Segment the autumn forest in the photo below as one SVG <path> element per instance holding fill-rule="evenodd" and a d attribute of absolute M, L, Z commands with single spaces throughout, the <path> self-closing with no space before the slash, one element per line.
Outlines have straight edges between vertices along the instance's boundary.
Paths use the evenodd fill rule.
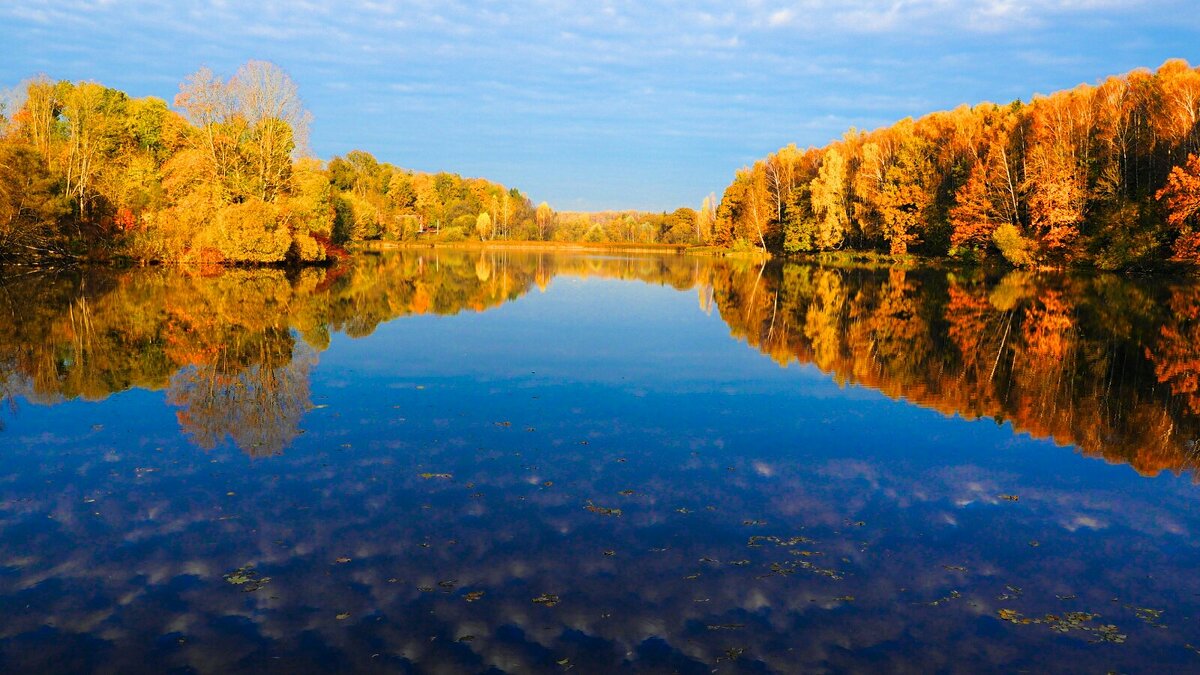
<path fill-rule="evenodd" d="M 1141 70 L 1023 102 L 966 106 L 868 132 L 853 130 L 823 148 L 786 147 L 738 173 L 720 199 L 709 195 L 698 209 L 683 207 L 671 213 L 557 213 L 545 202 L 535 207 L 525 193 L 484 179 L 401 169 L 358 149 L 323 163 L 306 148 L 311 119 L 290 76 L 271 62 L 249 61 L 228 79 L 201 68 L 182 83 L 172 105 L 155 97 L 133 98 L 95 82 L 56 82 L 40 75 L 0 98 L 0 259 L 236 263 L 321 262 L 365 241 L 539 240 L 543 241 L 669 243 L 788 255 L 846 251 L 953 258 L 970 262 L 991 258 L 1019 267 L 1084 265 L 1117 270 L 1200 259 L 1200 70 L 1174 59 L 1153 72 Z"/>
<path fill-rule="evenodd" d="M 869 132 L 850 130 L 842 139 L 822 148 L 786 147 L 739 173 L 721 198 L 713 242 L 722 246 L 748 241 L 769 249 L 795 253 L 849 249 L 974 259 L 996 253 L 1017 267 L 1086 263 L 1105 269 L 1121 269 L 1169 260 L 1200 262 L 1200 71 L 1181 60 L 1169 60 L 1155 72 L 1141 70 L 1024 102 L 964 106 Z"/>

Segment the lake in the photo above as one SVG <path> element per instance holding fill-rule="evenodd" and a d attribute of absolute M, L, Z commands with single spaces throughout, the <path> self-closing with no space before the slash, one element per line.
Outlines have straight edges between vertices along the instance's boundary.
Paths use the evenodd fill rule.
<path fill-rule="evenodd" d="M 1200 426 L 1200 286 L 1194 282 L 934 268 L 843 268 L 696 257 L 410 250 L 357 257 L 327 270 L 163 268 L 9 273 L 0 294 L 0 670 L 7 672 L 773 672 L 1200 671 L 1200 513 L 1194 463 Z"/>

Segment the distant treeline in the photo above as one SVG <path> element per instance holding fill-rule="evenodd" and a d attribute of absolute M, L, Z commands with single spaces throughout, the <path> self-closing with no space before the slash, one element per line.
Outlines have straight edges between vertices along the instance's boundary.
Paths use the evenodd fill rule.
<path fill-rule="evenodd" d="M 1155 72 L 1140 70 L 1023 103 L 985 104 L 936 113 L 870 132 L 854 130 L 826 147 L 800 150 L 793 144 L 738 172 L 721 199 L 711 243 L 728 246 L 754 246 L 791 253 L 852 249 L 974 258 L 997 253 L 1018 266 L 1088 263 L 1113 270 L 1171 259 L 1200 262 L 1200 71 L 1181 60 L 1169 60 Z"/>
<path fill-rule="evenodd" d="M 304 109 L 295 84 L 283 70 L 268 62 L 249 61 L 227 80 L 204 68 L 183 81 L 172 106 L 155 97 L 137 98 L 93 82 L 54 82 L 42 75 L 0 95 L 0 260 L 124 259 L 152 262 L 257 263 L 324 261 L 355 241 L 428 239 L 439 241 L 478 239 L 697 243 L 706 240 L 714 217 L 713 198 L 702 214 L 686 208 L 671 214 L 617 213 L 558 215 L 545 202 L 536 207 L 522 192 L 487 180 L 448 173 L 424 173 L 398 168 L 358 149 L 324 163 L 309 156 L 306 145 L 310 116 Z"/>
<path fill-rule="evenodd" d="M 567 242 L 622 242 L 678 244 L 703 244 L 709 239 L 715 214 L 714 197 L 706 200 L 700 211 L 684 207 L 669 213 L 656 213 L 633 211 L 567 212 L 553 214 L 550 239 Z"/>

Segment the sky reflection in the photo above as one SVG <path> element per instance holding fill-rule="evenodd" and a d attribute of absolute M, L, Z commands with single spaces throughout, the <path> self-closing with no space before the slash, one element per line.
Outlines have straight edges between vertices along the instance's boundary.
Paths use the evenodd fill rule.
<path fill-rule="evenodd" d="M 156 358 L 91 364 L 88 377 L 72 372 L 60 347 L 53 377 L 31 368 L 9 371 L 7 382 L 23 382 L 0 435 L 0 670 L 106 672 L 347 670 L 421 672 L 617 672 L 972 671 L 1034 669 L 1149 671 L 1197 669 L 1196 611 L 1194 486 L 1188 474 L 1136 471 L 1079 454 L 1117 458 L 1111 446 L 1071 448 L 1013 430 L 1040 418 L 999 422 L 945 414 L 954 391 L 922 370 L 899 370 L 898 354 L 878 352 L 857 366 L 841 346 L 823 367 L 811 363 L 824 347 L 770 308 L 777 290 L 793 318 L 835 303 L 804 303 L 797 270 L 741 268 L 721 261 L 611 262 L 519 259 L 481 282 L 473 261 L 438 260 L 445 283 L 427 294 L 444 302 L 451 285 L 465 298 L 512 297 L 482 312 L 410 313 L 430 266 L 405 255 L 357 269 L 315 296 L 298 281 L 270 282 L 277 313 L 221 314 L 229 323 L 185 332 L 189 364 L 162 376 Z M 987 298 L 998 286 L 992 279 L 946 282 L 945 272 L 843 273 L 849 316 L 882 326 L 870 298 L 916 298 L 920 317 L 944 316 L 950 288 Z M 1128 365 L 1116 409 L 1150 406 L 1190 429 L 1186 403 L 1155 382 L 1150 365 Z M 192 279 L 179 291 L 128 277 L 103 287 L 169 309 L 174 297 L 213 297 L 221 279 Z M 941 319 L 921 329 L 941 351 L 920 353 L 914 340 L 904 362 L 966 373 Z M 1087 309 L 1080 309 L 1072 344 L 1091 366 L 1068 372 L 1077 392 L 1091 391 L 1087 373 L 1104 373 Z M 1163 323 L 1127 312 L 1129 340 L 1155 342 Z M 313 311 L 338 305 L 356 308 L 321 323 L 356 327 L 317 338 Z M 1048 369 L 1032 366 L 999 374 L 1014 395 Z M 10 335 L 5 363 L 46 364 Z M 96 319 L 137 314 L 106 309 L 107 295 L 85 295 Z M 208 357 L 205 329 L 230 348 L 223 360 Z M 249 565 L 262 583 L 232 584 L 225 577 Z M 211 383 L 228 397 L 191 396 L 197 383 Z M 559 270 L 539 291 L 537 264 Z M 710 285 L 716 301 L 710 314 L 697 304 Z M 51 326 L 22 326 L 26 334 L 61 335 Z M 509 276 L 509 290 L 484 291 L 499 276 Z M 100 338 L 80 354 L 109 353 Z M 273 400 L 298 413 L 266 414 Z M 1047 287 L 1092 281 L 1044 279 Z M 776 365 L 786 347 L 793 367 Z M 118 385 L 102 396 L 96 382 Z"/>

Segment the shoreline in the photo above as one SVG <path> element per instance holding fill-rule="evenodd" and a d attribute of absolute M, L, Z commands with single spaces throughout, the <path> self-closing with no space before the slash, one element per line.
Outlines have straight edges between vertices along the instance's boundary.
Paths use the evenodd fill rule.
<path fill-rule="evenodd" d="M 369 240 L 357 242 L 343 250 L 343 254 L 322 261 L 238 262 L 209 262 L 196 260 L 144 261 L 121 255 L 109 257 L 91 255 L 44 259 L 0 259 L 0 270 L 48 270 L 87 267 L 106 267 L 116 269 L 151 267 L 186 269 L 237 269 L 260 268 L 292 269 L 337 267 L 356 255 L 408 250 L 511 251 L 515 252 L 686 256 L 768 263 L 797 263 L 847 269 L 910 269 L 937 267 L 946 269 L 1021 270 L 1032 273 L 1077 273 L 1112 274 L 1123 277 L 1151 277 L 1192 280 L 1200 276 L 1200 266 L 1174 260 L 1160 261 L 1156 264 L 1116 269 L 1105 269 L 1075 261 L 1056 265 L 1042 264 L 1023 268 L 1012 266 L 996 255 L 974 260 L 911 254 L 896 256 L 876 251 L 852 250 L 798 253 L 789 255 L 753 250 L 734 250 L 729 248 L 683 244 L 612 242 L 581 242 L 526 240 L 400 241 Z"/>
<path fill-rule="evenodd" d="M 492 250 L 565 252 L 587 252 L 665 254 L 770 260 L 774 256 L 757 252 L 740 252 L 718 247 L 680 244 L 626 243 L 622 242 L 608 243 L 568 242 L 529 240 L 499 240 L 483 241 L 467 240 L 455 242 L 431 241 L 390 241 L 374 240 L 355 243 L 353 250 L 357 252 L 376 252 L 392 250 L 427 249 Z"/>

